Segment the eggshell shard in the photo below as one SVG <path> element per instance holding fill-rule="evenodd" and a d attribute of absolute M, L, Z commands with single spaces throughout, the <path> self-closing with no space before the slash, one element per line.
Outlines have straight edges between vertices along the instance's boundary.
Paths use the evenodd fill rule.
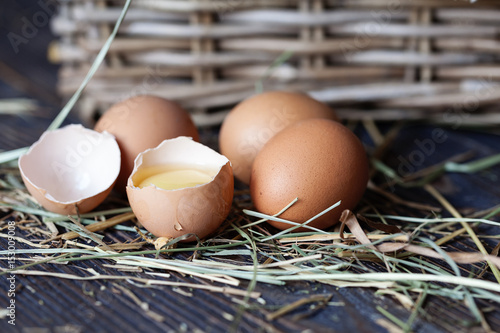
<path fill-rule="evenodd" d="M 160 97 L 149 95 L 139 95 L 124 100 L 115 104 L 101 116 L 95 126 L 96 131 L 107 131 L 115 136 L 121 150 L 122 156 L 121 170 L 115 188 L 120 191 L 125 191 L 126 182 L 134 167 L 134 161 L 138 154 L 150 148 L 156 147 L 164 140 L 182 136 L 192 137 L 195 141 L 199 141 L 199 134 L 188 112 L 176 103 Z"/>
<path fill-rule="evenodd" d="M 288 126 L 302 120 L 314 118 L 322 118 L 334 120 L 338 120 L 336 114 L 329 106 L 314 99 L 305 94 L 297 92 L 275 91 L 271 91 L 255 95 L 243 101 L 233 108 L 223 121 L 219 136 L 220 152 L 228 157 L 232 164 L 235 177 L 244 183 L 249 184 L 252 165 L 258 153 L 269 139 Z"/>
<path fill-rule="evenodd" d="M 56 130 L 43 133 L 39 140 L 32 145 L 26 154 L 20 157 L 18 164 L 25 185 L 32 196 L 47 210 L 61 214 L 76 214 L 76 205 L 80 213 L 89 212 L 100 204 L 107 196 L 112 189 L 120 170 L 120 150 L 114 137 L 106 132 L 100 133 L 79 125 L 69 125 Z"/>
<path fill-rule="evenodd" d="M 195 234 L 201 239 L 211 234 L 219 227 L 229 214 L 233 197 L 234 187 L 234 180 L 231 164 L 226 157 L 209 148 L 186 137 L 180 137 L 163 141 L 157 148 L 147 150 L 136 157 L 134 169 L 128 180 L 126 189 L 130 205 L 138 220 L 149 232 L 158 237 L 176 238 L 188 234 Z M 170 190 L 159 188 L 153 185 L 140 188 L 134 182 L 134 176 L 141 170 L 145 168 L 159 165 L 174 165 L 195 166 L 208 169 L 215 170 L 213 178 L 210 182 L 194 186 Z M 190 237 L 184 241 L 194 241 L 196 237 Z"/>
<path fill-rule="evenodd" d="M 365 150 L 359 139 L 347 128 L 340 123 L 324 119 L 311 119 L 294 124 L 280 132 L 267 143 L 258 155 L 253 165 L 250 187 L 251 198 L 257 210 L 268 215 L 276 214 L 294 199 L 298 198 L 297 202 L 278 217 L 300 223 L 306 221 L 341 200 L 340 206 L 307 224 L 320 229 L 325 229 L 337 223 L 344 209 L 354 209 L 365 191 L 369 176 L 369 165 Z M 269 221 L 272 225 L 280 229 L 290 228 L 291 224 Z M 308 229 L 300 228 L 295 231 L 305 231 Z"/>

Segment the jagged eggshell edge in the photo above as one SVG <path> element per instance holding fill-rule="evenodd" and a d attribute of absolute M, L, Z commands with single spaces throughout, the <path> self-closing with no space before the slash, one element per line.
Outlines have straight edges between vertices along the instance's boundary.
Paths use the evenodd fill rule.
<path fill-rule="evenodd" d="M 138 155 L 134 164 L 134 169 L 128 180 L 126 190 L 132 209 L 139 221 L 149 232 L 158 237 L 176 238 L 188 234 L 195 234 L 201 239 L 213 233 L 222 223 L 228 215 L 231 207 L 234 191 L 234 178 L 230 161 L 224 156 L 206 146 L 187 137 L 177 137 L 177 138 L 165 140 L 155 148 L 149 149 Z M 213 168 L 218 171 L 210 182 L 192 187 L 170 190 L 166 190 L 153 186 L 141 188 L 134 186 L 133 179 L 134 174 L 142 167 L 153 165 L 168 165 L 198 165 Z M 193 236 L 183 241 L 192 241 L 197 239 Z"/>
<path fill-rule="evenodd" d="M 121 154 L 114 136 L 107 132 L 99 132 L 85 128 L 79 124 L 73 124 L 54 130 L 44 132 L 41 136 L 18 161 L 18 165 L 24 184 L 29 192 L 46 210 L 65 215 L 77 213 L 77 206 L 79 214 L 89 212 L 102 203 L 112 190 L 120 170 Z M 82 173 L 88 175 L 87 181 L 92 183 L 92 189 L 75 194 L 75 186 L 64 177 L 65 172 L 72 172 L 76 170 L 87 171 L 94 174 Z M 62 198 L 65 191 L 71 198 Z M 55 196 L 54 191 L 63 192 Z M 90 147 L 87 152 L 84 147 Z"/>

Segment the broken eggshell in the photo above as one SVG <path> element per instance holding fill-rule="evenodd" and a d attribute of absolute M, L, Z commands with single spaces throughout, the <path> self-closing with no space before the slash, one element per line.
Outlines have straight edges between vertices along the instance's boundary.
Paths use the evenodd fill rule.
<path fill-rule="evenodd" d="M 134 169 L 128 180 L 126 189 L 130 205 L 138 220 L 149 232 L 158 237 L 175 238 L 190 234 L 194 234 L 201 239 L 211 234 L 219 227 L 229 214 L 234 192 L 234 180 L 231 164 L 227 158 L 206 146 L 194 141 L 190 138 L 181 136 L 173 139 L 164 140 L 161 144 L 138 155 L 134 164 Z M 145 168 L 159 166 L 182 166 L 208 170 L 212 170 L 212 178 L 209 182 L 197 185 L 168 190 L 160 188 L 154 185 L 139 187 L 136 175 Z M 187 236 L 183 241 L 194 241 L 197 237 Z"/>
<path fill-rule="evenodd" d="M 31 195 L 46 209 L 53 212 L 66 215 L 77 213 L 77 206 L 79 213 L 89 212 L 100 204 L 107 196 L 112 189 L 120 170 L 120 151 L 114 136 L 106 132 L 101 133 L 85 128 L 81 125 L 72 124 L 53 131 L 45 131 L 38 141 L 31 146 L 27 153 L 20 157 L 18 163 L 23 181 Z"/>

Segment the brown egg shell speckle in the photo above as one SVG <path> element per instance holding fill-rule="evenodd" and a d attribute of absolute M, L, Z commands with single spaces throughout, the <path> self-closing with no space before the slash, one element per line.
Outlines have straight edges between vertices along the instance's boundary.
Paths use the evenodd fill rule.
<path fill-rule="evenodd" d="M 188 112 L 176 103 L 160 97 L 149 95 L 139 95 L 127 99 L 115 104 L 101 116 L 95 126 L 96 131 L 107 131 L 115 136 L 121 150 L 122 156 L 121 171 L 115 187 L 119 191 L 125 191 L 127 180 L 134 167 L 134 161 L 139 153 L 157 146 L 164 140 L 182 136 L 192 137 L 195 141 L 199 141 L 199 134 Z"/>
<path fill-rule="evenodd" d="M 361 198 L 366 188 L 369 176 L 369 165 L 365 150 L 358 138 L 347 128 L 340 123 L 324 119 L 312 119 L 297 123 L 285 129 L 270 140 L 259 153 L 253 165 L 250 187 L 252 200 L 257 210 L 268 215 L 276 214 L 295 198 L 299 198 L 297 202 L 278 217 L 301 224 L 341 200 L 341 204 L 328 213 L 313 221 L 309 225 L 321 229 L 325 229 L 337 223 L 341 214 L 344 209 L 353 209 Z M 290 228 L 290 224 L 270 221 L 272 225 L 280 229 Z M 296 231 L 307 231 L 304 227 Z"/>
<path fill-rule="evenodd" d="M 139 154 L 136 160 L 134 169 L 128 180 L 126 189 L 130 204 L 139 221 L 149 232 L 158 237 L 175 238 L 189 234 L 195 234 L 201 239 L 213 233 L 222 223 L 228 215 L 230 210 L 234 191 L 234 181 L 231 164 L 226 157 L 209 148 L 186 137 L 180 137 L 163 141 L 159 146 Z M 217 170 L 213 180 L 208 183 L 195 186 L 171 190 L 165 190 L 152 185 L 142 188 L 136 187 L 133 180 L 134 174 L 142 168 L 156 165 L 201 165 L 207 168 Z M 184 241 L 194 241 L 196 237 L 189 237 Z"/>
<path fill-rule="evenodd" d="M 46 209 L 53 212 L 65 215 L 77 213 L 75 205 L 80 213 L 89 212 L 100 204 L 107 196 L 112 189 L 120 170 L 120 151 L 117 143 L 113 136 L 106 132 L 100 133 L 79 125 L 69 125 L 56 130 L 43 133 L 39 140 L 32 145 L 27 153 L 21 156 L 18 163 L 22 178 L 30 194 Z"/>
<path fill-rule="evenodd" d="M 314 99 L 305 94 L 297 92 L 271 91 L 255 95 L 239 103 L 226 117 L 221 127 L 219 138 L 220 152 L 228 157 L 232 164 L 235 177 L 249 185 L 252 165 L 258 153 L 262 148 L 274 135 L 290 125 L 306 119 L 319 118 L 338 120 L 336 114 L 329 106 Z"/>

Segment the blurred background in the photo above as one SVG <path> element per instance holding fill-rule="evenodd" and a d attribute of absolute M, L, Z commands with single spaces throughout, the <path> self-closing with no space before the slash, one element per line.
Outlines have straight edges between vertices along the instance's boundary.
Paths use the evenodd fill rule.
<path fill-rule="evenodd" d="M 47 53 L 50 44 L 55 38 L 50 27 L 51 10 L 55 8 L 52 3 L 48 8 L 41 7 L 39 1 L 29 0 L 5 0 L 0 5 L 0 139 L 0 149 L 10 149 L 23 147 L 32 143 L 46 128 L 61 106 L 61 101 L 56 91 L 58 65 L 51 63 L 48 59 Z M 22 133 L 12 128 L 26 128 L 26 132 Z M 49 4 L 50 0 L 44 3 Z"/>
<path fill-rule="evenodd" d="M 137 1 L 111 53 L 86 91 L 84 107 L 103 110 L 111 103 L 142 86 L 152 87 L 151 93 L 178 100 L 192 111 L 199 124 L 205 122 L 212 131 L 230 107 L 255 91 L 255 82 L 265 76 L 270 65 L 289 47 L 295 52 L 269 81 L 273 86 L 315 92 L 314 96 L 335 106 L 342 119 L 355 124 L 364 124 L 363 137 L 371 149 L 377 144 L 384 147 L 385 156 L 376 156 L 396 170 L 416 152 L 423 156 L 421 142 L 429 142 L 435 127 L 445 129 L 449 138 L 425 157 L 417 167 L 424 169 L 469 150 L 481 157 L 499 153 L 497 133 L 500 120 L 497 108 L 500 97 L 498 61 L 500 52 L 498 37 L 499 1 L 479 0 L 481 7 L 469 11 L 468 1 L 390 1 L 386 3 L 404 3 L 408 8 L 391 9 L 384 1 L 340 1 L 300 0 L 259 2 L 264 7 L 272 3 L 284 4 L 281 12 L 252 7 L 252 0 L 191 1 L 169 1 L 170 5 L 217 3 L 217 7 L 200 10 L 160 10 L 162 1 Z M 56 0 L 0 0 L 0 151 L 30 146 L 49 125 L 68 97 L 80 83 L 92 61 L 110 32 L 123 4 L 122 0 L 62 1 L 62 13 L 54 20 Z M 465 212 L 475 209 L 488 209 L 498 204 L 500 173 L 497 168 L 472 175 L 449 173 L 436 180 L 436 187 L 452 199 L 452 203 Z M 342 289 L 335 292 L 346 306 L 335 308 L 335 319 L 324 320 L 325 326 L 346 325 L 342 331 L 365 329 L 381 316 L 376 310 L 383 300 L 366 289 Z M 449 311 L 455 332 L 470 316 L 439 300 L 430 303 L 429 322 L 445 327 L 440 311 Z M 286 290 L 264 285 L 259 289 L 272 301 L 287 300 L 288 294 L 300 295 L 311 286 L 305 284 Z M 135 291 L 144 293 L 144 300 L 156 296 L 162 300 L 154 304 L 161 312 L 177 314 L 177 304 L 156 289 Z M 437 204 L 420 189 L 390 187 L 390 191 L 412 201 Z M 48 280 L 44 286 L 36 281 L 39 294 L 58 290 L 66 295 L 86 293 L 84 289 L 61 284 L 57 290 Z M 89 302 L 93 320 L 81 322 L 107 327 L 108 313 Z M 131 306 L 123 314 L 128 321 L 139 315 L 149 331 L 161 326 Z M 200 299 L 185 297 L 179 307 L 195 303 L 196 308 L 211 309 L 210 298 L 204 294 Z M 492 306 L 488 312 L 496 329 L 500 326 L 500 314 Z M 392 122 L 407 122 L 403 130 L 396 126 L 391 141 L 385 146 L 384 136 L 391 137 Z M 403 319 L 409 316 L 408 310 L 384 302 Z M 354 46 L 349 60 L 342 52 L 342 42 Z M 375 33 L 359 34 L 358 27 L 380 27 Z M 313 318 L 304 323 L 303 330 L 323 323 Z M 66 122 L 80 122 L 80 113 L 72 112 Z M 378 193 L 372 193 L 368 199 L 385 204 Z M 58 318 L 50 309 L 50 319 L 59 324 L 67 318 Z M 484 126 L 484 131 L 468 131 L 475 123 Z M 482 224 L 482 234 L 499 234 Z M 64 60 L 64 69 L 48 59 Z M 66 299 L 62 307 L 74 306 L 73 301 Z M 285 317 L 281 323 L 285 328 L 291 321 Z M 205 318 L 195 315 L 202 328 Z M 389 181 L 380 174 L 377 180 L 381 183 Z M 75 311 L 74 316 L 85 316 L 84 311 Z M 161 85 L 147 80 L 161 78 Z M 370 136 L 380 139 L 378 144 L 370 141 Z M 489 249 L 495 246 L 493 237 L 488 243 Z M 423 323 L 420 332 L 431 331 Z M 459 244 L 460 249 L 472 246 Z M 367 320 L 359 321 L 360 313 Z M 213 318 L 220 320 L 218 312 Z"/>

